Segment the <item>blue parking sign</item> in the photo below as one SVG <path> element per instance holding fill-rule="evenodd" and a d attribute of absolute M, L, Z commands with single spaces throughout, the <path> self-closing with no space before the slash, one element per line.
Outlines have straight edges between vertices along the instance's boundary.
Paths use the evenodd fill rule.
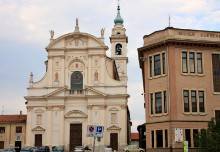
<path fill-rule="evenodd" d="M 103 126 L 97 126 L 96 129 L 96 133 L 102 133 L 103 131 Z"/>
<path fill-rule="evenodd" d="M 103 137 L 104 127 L 105 126 L 96 126 L 95 135 L 97 137 Z"/>

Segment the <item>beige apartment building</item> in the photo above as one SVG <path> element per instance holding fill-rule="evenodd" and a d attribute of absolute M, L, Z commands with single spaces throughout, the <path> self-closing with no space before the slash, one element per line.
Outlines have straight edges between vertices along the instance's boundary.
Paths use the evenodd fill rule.
<path fill-rule="evenodd" d="M 26 126 L 26 115 L 25 115 L 19 114 L 21 115 L 0 115 L 0 149 L 8 148 L 13 147 L 23 147 L 25 144 Z"/>
<path fill-rule="evenodd" d="M 220 115 L 220 32 L 185 29 L 180 29 L 169 27 L 163 30 L 157 31 L 144 36 L 144 46 L 138 49 L 139 61 L 143 76 L 143 82 L 145 102 L 146 124 L 146 146 L 148 151 L 157 151 L 163 149 L 163 151 L 168 151 L 172 148 L 175 151 L 182 151 L 183 145 L 182 141 L 186 139 L 191 150 L 196 148 L 198 144 L 195 139 L 199 132 L 208 126 L 208 122 L 214 117 L 219 119 Z"/>

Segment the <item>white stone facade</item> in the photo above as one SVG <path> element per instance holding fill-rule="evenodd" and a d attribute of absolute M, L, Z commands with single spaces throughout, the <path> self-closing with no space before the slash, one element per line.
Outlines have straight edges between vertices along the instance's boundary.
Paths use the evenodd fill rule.
<path fill-rule="evenodd" d="M 127 93 L 127 39 L 123 25 L 115 25 L 111 38 L 111 49 L 112 53 L 111 58 L 106 56 L 106 52 L 108 48 L 103 41 L 103 30 L 100 39 L 87 33 L 79 32 L 78 21 L 74 32 L 66 34 L 55 39 L 53 37 L 54 33 L 51 30 L 51 40 L 46 50 L 48 54 L 48 60 L 46 63 L 47 69 L 44 77 L 39 81 L 33 83 L 33 74 L 30 78 L 30 84 L 26 98 L 27 102 L 27 132 L 26 136 L 27 146 L 34 146 L 37 144 L 35 140 L 39 139 L 36 135 L 42 136 L 42 145 L 55 146 L 64 145 L 66 151 L 70 151 L 70 140 L 75 137 L 70 137 L 70 124 L 82 124 L 82 145 L 87 145 L 91 146 L 93 142 L 93 138 L 87 136 L 87 125 L 103 125 L 105 130 L 103 138 L 95 143 L 97 147 L 102 147 L 110 145 L 110 133 L 118 133 L 118 149 L 120 149 L 127 145 L 127 109 L 127 103 L 129 95 Z M 80 74 L 82 77 L 82 88 L 74 90 L 72 85 L 76 85 L 75 80 L 80 79 Z M 115 55 L 115 46 L 119 42 L 122 46 L 121 51 L 122 51 L 121 55 Z M 80 73 L 78 77 L 73 76 L 74 71 Z"/>

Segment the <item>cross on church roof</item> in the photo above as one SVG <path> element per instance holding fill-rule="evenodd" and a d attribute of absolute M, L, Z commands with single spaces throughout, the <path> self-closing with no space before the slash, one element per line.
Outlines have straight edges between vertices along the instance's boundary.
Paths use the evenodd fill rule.
<path fill-rule="evenodd" d="M 120 14 L 120 5 L 119 0 L 118 1 L 117 14 L 117 15 L 114 21 L 115 24 L 123 24 L 124 20 L 122 18 Z"/>
<path fill-rule="evenodd" d="M 78 18 L 76 18 L 76 23 L 74 32 L 80 32 L 79 29 Z"/>

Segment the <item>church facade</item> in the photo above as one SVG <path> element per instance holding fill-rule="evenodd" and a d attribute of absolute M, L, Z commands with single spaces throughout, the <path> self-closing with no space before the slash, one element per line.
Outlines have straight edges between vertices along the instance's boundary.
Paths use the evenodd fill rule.
<path fill-rule="evenodd" d="M 111 58 L 106 55 L 108 48 L 104 42 L 104 30 L 102 28 L 100 38 L 90 34 L 81 32 L 77 20 L 74 32 L 68 33 L 54 39 L 54 32 L 50 30 L 51 36 L 50 42 L 46 49 L 49 59 L 45 62 L 46 66 L 46 72 L 43 78 L 37 82 L 33 81 L 33 74 L 30 75 L 29 87 L 27 89 L 26 103 L 27 109 L 26 146 L 40 146 L 44 145 L 51 146 L 64 146 L 66 152 L 73 150 L 75 146 L 84 145 L 92 146 L 93 142 L 93 138 L 87 136 L 87 125 L 99 125 L 104 126 L 104 133 L 103 138 L 96 142 L 97 147 L 111 146 L 114 150 L 119 150 L 126 146 L 128 139 L 129 113 L 127 104 L 129 96 L 127 92 L 127 43 L 128 41 L 123 24 L 123 20 L 120 15 L 120 8 L 118 5 L 118 12 L 110 39 L 111 45 Z"/>

